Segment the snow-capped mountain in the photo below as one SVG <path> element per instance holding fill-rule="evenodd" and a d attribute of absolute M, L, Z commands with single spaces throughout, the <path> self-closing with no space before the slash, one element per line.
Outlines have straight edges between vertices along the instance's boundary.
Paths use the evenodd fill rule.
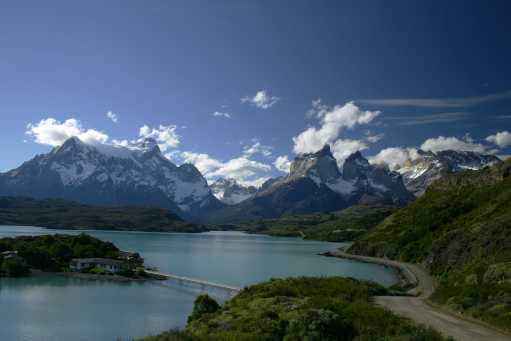
<path fill-rule="evenodd" d="M 214 195 L 222 202 L 228 205 L 233 205 L 237 204 L 254 196 L 257 191 L 257 188 L 253 186 L 243 186 L 238 183 L 235 179 L 226 179 L 220 178 L 213 183 L 210 187 Z"/>
<path fill-rule="evenodd" d="M 260 218 L 270 218 L 293 213 L 301 213 L 336 210 L 360 203 L 366 204 L 375 203 L 401 205 L 415 198 L 405 187 L 399 173 L 389 171 L 386 167 L 372 166 L 359 152 L 352 154 L 345 162 L 341 173 L 328 145 L 323 148 L 317 152 L 298 155 L 292 163 L 288 176 L 267 181 L 253 197 L 238 204 L 224 209 L 213 214 L 212 221 L 232 222 Z"/>
<path fill-rule="evenodd" d="M 15 169 L 0 175 L 0 195 L 23 196 L 38 198 L 46 198 L 57 197 L 92 204 L 108 206 L 134 205 L 167 208 L 186 218 L 197 219 L 204 216 L 208 211 L 223 206 L 212 193 L 206 181 L 198 170 L 191 164 L 176 165 L 164 157 L 155 141 L 151 139 L 145 139 L 136 144 L 125 147 L 104 144 L 96 145 L 86 144 L 74 136 L 47 154 L 39 155 Z"/>
<path fill-rule="evenodd" d="M 467 151 L 457 151 L 451 150 L 441 151 L 436 153 L 419 150 L 417 159 L 409 160 L 396 171 L 402 175 L 406 188 L 417 196 L 422 195 L 430 184 L 436 180 L 447 174 L 460 172 L 468 169 L 476 170 L 502 161 L 495 156 Z"/>

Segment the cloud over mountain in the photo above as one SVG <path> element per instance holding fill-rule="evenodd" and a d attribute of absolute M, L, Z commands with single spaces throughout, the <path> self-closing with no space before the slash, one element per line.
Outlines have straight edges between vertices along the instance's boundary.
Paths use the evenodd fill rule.
<path fill-rule="evenodd" d="M 487 137 L 486 140 L 487 141 L 496 145 L 500 147 L 501 148 L 505 148 L 509 146 L 511 146 L 511 133 L 507 131 L 503 131 Z"/>
<path fill-rule="evenodd" d="M 368 124 L 380 115 L 380 111 L 363 111 L 353 102 L 349 102 L 343 105 L 337 105 L 333 107 L 322 105 L 317 100 L 313 104 L 313 111 L 309 111 L 309 115 L 319 119 L 319 127 L 310 127 L 305 130 L 293 138 L 294 145 L 293 150 L 296 153 L 308 153 L 318 151 L 326 144 L 334 143 L 340 136 L 340 134 L 344 128 L 352 128 L 358 125 Z"/>
<path fill-rule="evenodd" d="M 106 143 L 109 139 L 108 135 L 100 131 L 93 129 L 84 129 L 80 121 L 74 118 L 68 119 L 62 122 L 50 117 L 50 118 L 43 119 L 37 123 L 29 123 L 26 128 L 25 134 L 28 136 L 33 138 L 36 143 L 45 145 L 49 145 L 54 147 L 62 144 L 71 137 L 78 137 L 83 141 L 91 144 Z"/>

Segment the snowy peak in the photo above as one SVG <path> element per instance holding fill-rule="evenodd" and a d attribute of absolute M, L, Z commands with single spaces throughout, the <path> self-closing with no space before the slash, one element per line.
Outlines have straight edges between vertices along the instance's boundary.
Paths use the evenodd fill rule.
<path fill-rule="evenodd" d="M 502 161 L 493 155 L 484 154 L 468 151 L 457 151 L 451 150 L 441 151 L 436 153 L 419 150 L 418 153 L 419 157 L 413 160 L 408 160 L 397 170 L 403 177 L 404 182 L 408 190 L 418 196 L 422 195 L 431 183 L 447 174 L 460 172 L 469 169 L 476 170 Z"/>
<path fill-rule="evenodd" d="M 228 205 L 234 205 L 246 200 L 252 197 L 256 194 L 257 190 L 254 186 L 243 186 L 239 184 L 236 180 L 232 179 L 228 179 L 220 178 L 211 185 L 210 187 L 214 195 L 222 202 Z"/>
<path fill-rule="evenodd" d="M 319 190 L 326 189 L 334 192 L 345 200 L 358 202 L 364 198 L 370 197 L 377 201 L 397 203 L 404 203 L 414 198 L 405 188 L 400 175 L 385 168 L 373 166 L 358 152 L 353 153 L 346 159 L 341 173 L 328 145 L 327 145 L 318 152 L 298 155 L 292 163 L 290 174 L 286 178 L 274 182 L 263 191 L 274 191 L 284 184 L 291 184 L 302 179 L 309 179 L 313 181 Z"/>
<path fill-rule="evenodd" d="M 186 163 L 178 167 L 164 156 L 153 139 L 145 139 L 129 146 L 102 144 L 94 145 L 85 143 L 77 138 L 70 138 L 47 154 L 39 155 L 16 169 L 5 174 L 0 174 L 0 195 L 20 195 L 38 198 L 58 197 L 92 204 L 112 206 L 131 205 L 167 208 L 187 218 L 193 218 L 206 213 L 208 209 L 221 206 L 220 202 L 214 197 L 205 179 L 195 166 Z"/>

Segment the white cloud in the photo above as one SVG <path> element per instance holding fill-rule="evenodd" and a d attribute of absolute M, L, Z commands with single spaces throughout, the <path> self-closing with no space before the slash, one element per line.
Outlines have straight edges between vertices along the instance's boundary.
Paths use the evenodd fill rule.
<path fill-rule="evenodd" d="M 371 143 L 375 143 L 383 139 L 384 138 L 384 134 L 383 133 L 372 135 L 370 133 L 366 135 L 365 139 L 369 142 Z"/>
<path fill-rule="evenodd" d="M 244 103 L 249 103 L 261 109 L 267 109 L 271 107 L 277 103 L 280 99 L 280 98 L 275 96 L 271 96 L 267 91 L 268 90 L 259 90 L 253 97 L 247 96 L 241 98 L 241 102 Z"/>
<path fill-rule="evenodd" d="M 271 172 L 272 167 L 269 165 L 251 160 L 243 156 L 224 162 L 213 158 L 208 155 L 203 153 L 184 152 L 180 154 L 184 162 L 192 163 L 199 169 L 206 179 L 211 180 L 221 177 L 222 178 L 233 178 L 241 184 L 248 185 L 257 185 L 259 186 L 269 178 L 261 176 L 261 173 Z"/>
<path fill-rule="evenodd" d="M 427 151 L 437 152 L 445 150 L 466 151 L 471 151 L 476 152 L 483 153 L 487 151 L 487 147 L 481 144 L 474 142 L 468 135 L 461 139 L 454 137 L 448 137 L 440 136 L 436 138 L 429 138 L 421 145 L 421 149 Z"/>
<path fill-rule="evenodd" d="M 177 126 L 173 125 L 160 125 L 156 128 L 151 128 L 145 125 L 140 128 L 139 133 L 139 137 L 142 139 L 146 138 L 150 138 L 154 139 L 157 143 L 162 152 L 166 152 L 170 150 L 178 147 L 180 143 L 180 136 L 176 132 Z"/>
<path fill-rule="evenodd" d="M 256 154 L 260 154 L 266 157 L 268 157 L 272 155 L 272 151 L 273 147 L 267 145 L 263 145 L 258 139 L 254 138 L 251 145 L 245 145 L 243 148 L 243 156 L 248 157 L 249 157 Z"/>
<path fill-rule="evenodd" d="M 291 161 L 289 159 L 287 155 L 283 155 L 276 158 L 275 162 L 274 160 L 274 165 L 276 169 L 280 171 L 285 173 L 289 173 L 291 165 Z"/>
<path fill-rule="evenodd" d="M 381 150 L 378 154 L 374 156 L 369 158 L 370 163 L 384 165 L 388 165 L 391 170 L 394 170 L 401 167 L 408 160 L 416 160 L 419 156 L 417 149 L 411 148 L 392 147 Z"/>
<path fill-rule="evenodd" d="M 356 100 L 357 103 L 382 106 L 404 106 L 417 107 L 440 108 L 456 108 L 472 106 L 496 101 L 511 98 L 511 90 L 508 91 L 480 96 L 476 96 L 455 98 L 401 98 L 379 99 L 370 99 Z"/>
<path fill-rule="evenodd" d="M 184 162 L 193 164 L 204 176 L 222 167 L 223 163 L 220 161 L 210 157 L 208 154 L 202 153 L 186 152 L 182 152 L 180 155 Z"/>
<path fill-rule="evenodd" d="M 344 164 L 345 159 L 355 152 L 364 150 L 368 148 L 367 144 L 360 140 L 344 139 L 339 139 L 331 145 L 331 150 L 333 155 L 337 162 L 340 167 Z"/>
<path fill-rule="evenodd" d="M 251 160 L 245 157 L 239 157 L 230 160 L 222 164 L 222 166 L 209 174 L 210 177 L 227 177 L 242 181 L 248 178 L 256 176 L 260 172 L 267 172 L 271 171 L 272 167 L 266 164 Z"/>
<path fill-rule="evenodd" d="M 472 115 L 467 112 L 447 112 L 443 113 L 440 113 L 424 115 L 412 115 L 392 116 L 384 118 L 388 120 L 398 121 L 397 125 L 406 126 L 410 126 L 430 124 L 434 124 L 455 122 L 469 119 Z"/>
<path fill-rule="evenodd" d="M 117 123 L 118 123 L 119 119 L 118 115 L 115 113 L 111 111 L 108 111 L 106 114 L 106 115 L 112 122 Z"/>
<path fill-rule="evenodd" d="M 298 135 L 293 138 L 294 145 L 293 149 L 295 153 L 305 153 L 314 152 L 321 149 L 325 144 L 334 142 L 339 136 L 343 128 L 353 128 L 355 125 L 368 124 L 380 114 L 380 111 L 362 111 L 353 102 L 349 102 L 343 105 L 337 105 L 333 108 L 322 105 L 316 101 L 315 107 L 313 115 L 320 119 L 320 128 L 310 127 Z"/>
<path fill-rule="evenodd" d="M 231 114 L 226 112 L 222 112 L 214 111 L 216 112 L 212 113 L 212 116 L 220 118 L 231 118 Z"/>
<path fill-rule="evenodd" d="M 509 146 L 511 146 L 511 133 L 507 131 L 503 131 L 487 137 L 486 140 L 487 141 L 496 145 L 500 147 L 501 148 L 505 148 Z"/>
<path fill-rule="evenodd" d="M 46 118 L 37 123 L 30 123 L 27 125 L 25 134 L 33 138 L 36 143 L 53 146 L 58 146 L 64 143 L 68 139 L 72 137 L 77 137 L 85 143 L 96 144 L 106 143 L 108 140 L 108 135 L 102 132 L 92 129 L 84 129 L 78 119 L 71 118 L 61 122 L 53 118 Z"/>

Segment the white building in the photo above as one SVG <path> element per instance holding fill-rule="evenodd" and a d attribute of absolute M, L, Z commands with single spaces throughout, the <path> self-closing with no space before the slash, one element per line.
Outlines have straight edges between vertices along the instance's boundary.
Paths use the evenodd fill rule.
<path fill-rule="evenodd" d="M 118 273 L 124 269 L 124 262 L 120 260 L 111 259 L 103 258 L 79 258 L 75 259 L 72 259 L 70 263 L 70 269 L 73 271 L 80 271 L 89 269 L 93 268 L 97 268 L 113 273 Z"/>

